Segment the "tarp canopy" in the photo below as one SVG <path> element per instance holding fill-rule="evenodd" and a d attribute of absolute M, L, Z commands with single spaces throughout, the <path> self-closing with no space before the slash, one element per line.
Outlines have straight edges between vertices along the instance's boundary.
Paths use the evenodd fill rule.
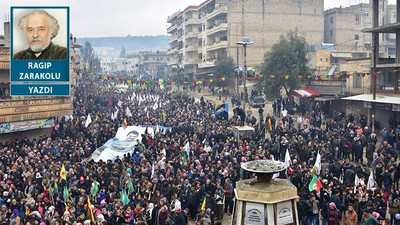
<path fill-rule="evenodd" d="M 346 100 L 361 101 L 370 102 L 381 103 L 396 104 L 400 104 L 400 97 L 387 95 L 376 95 L 376 99 L 374 100 L 372 94 L 360 94 L 362 95 L 358 95 L 342 98 L 342 99 Z"/>
<path fill-rule="evenodd" d="M 292 94 L 293 96 L 300 97 L 304 97 L 319 96 L 319 93 L 313 90 L 309 89 L 306 89 L 302 90 L 294 90 Z"/>

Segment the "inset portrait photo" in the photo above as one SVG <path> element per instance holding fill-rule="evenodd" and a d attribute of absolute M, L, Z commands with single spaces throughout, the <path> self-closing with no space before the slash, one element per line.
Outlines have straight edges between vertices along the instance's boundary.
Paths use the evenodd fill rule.
<path fill-rule="evenodd" d="M 67 60 L 68 54 L 67 49 L 69 36 L 68 31 L 68 12 L 67 8 L 24 8 L 14 7 L 12 10 L 12 30 L 13 34 L 12 38 L 13 60 Z"/>

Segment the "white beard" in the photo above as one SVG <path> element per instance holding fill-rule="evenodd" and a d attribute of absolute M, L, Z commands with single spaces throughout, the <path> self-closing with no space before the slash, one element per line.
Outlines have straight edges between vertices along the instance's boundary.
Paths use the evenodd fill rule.
<path fill-rule="evenodd" d="M 49 39 L 47 43 L 44 45 L 43 45 L 40 43 L 30 43 L 30 45 L 29 46 L 32 51 L 36 53 L 44 51 L 50 44 L 51 39 Z"/>

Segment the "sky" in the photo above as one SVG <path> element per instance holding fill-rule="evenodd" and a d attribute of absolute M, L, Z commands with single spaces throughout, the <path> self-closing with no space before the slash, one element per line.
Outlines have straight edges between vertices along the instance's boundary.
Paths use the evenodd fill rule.
<path fill-rule="evenodd" d="M 140 35 L 166 35 L 168 25 L 166 21 L 168 16 L 179 10 L 183 10 L 190 5 L 200 5 L 204 0 L 0 0 L 0 24 L 9 20 L 10 6 L 70 6 L 70 18 L 71 16 L 70 30 L 73 35 L 79 37 L 84 37 L 125 36 L 129 35 L 133 36 Z M 369 0 L 325 0 L 325 9 L 342 6 L 344 7 L 362 2 L 366 3 Z M 395 3 L 395 0 L 389 0 L 389 3 Z M 4 33 L 1 27 L 0 34 Z"/>

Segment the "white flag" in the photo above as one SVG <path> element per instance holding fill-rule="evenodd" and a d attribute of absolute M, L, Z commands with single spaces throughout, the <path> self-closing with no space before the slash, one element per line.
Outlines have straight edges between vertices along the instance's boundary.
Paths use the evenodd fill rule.
<path fill-rule="evenodd" d="M 154 164 L 154 163 L 153 161 L 151 175 L 151 179 L 153 179 L 155 171 Z"/>
<path fill-rule="evenodd" d="M 318 151 L 315 163 L 314 167 L 315 166 L 317 170 L 317 174 L 320 174 L 321 168 L 321 156 L 319 152 Z"/>
<path fill-rule="evenodd" d="M 86 129 L 90 124 L 91 122 L 92 124 L 92 120 L 90 115 L 89 113 L 86 121 L 85 124 Z"/>
<path fill-rule="evenodd" d="M 367 190 L 369 190 L 373 188 L 375 183 L 373 173 L 373 171 L 371 171 L 370 174 L 367 185 Z"/>
<path fill-rule="evenodd" d="M 153 110 L 157 110 L 158 106 L 156 102 L 153 106 Z"/>
<path fill-rule="evenodd" d="M 114 114 L 114 118 L 117 119 L 119 110 L 118 108 Z"/>
<path fill-rule="evenodd" d="M 134 91 L 132 94 L 131 101 L 135 101 L 134 100 L 136 97 L 136 95 Z"/>
<path fill-rule="evenodd" d="M 159 127 L 160 126 L 156 125 L 155 133 L 159 133 Z"/>
<path fill-rule="evenodd" d="M 128 117 L 132 117 L 132 114 L 129 108 L 130 107 L 126 107 L 126 114 Z"/>
<path fill-rule="evenodd" d="M 120 100 L 119 99 L 117 104 L 120 108 L 122 105 L 122 101 Z"/>
<path fill-rule="evenodd" d="M 189 141 L 185 144 L 184 148 L 187 154 L 187 157 L 189 157 L 190 149 L 190 145 Z"/>
<path fill-rule="evenodd" d="M 111 120 L 114 121 L 115 120 L 114 113 L 111 113 Z"/>
<path fill-rule="evenodd" d="M 353 192 L 355 193 L 358 186 L 361 182 L 361 181 L 358 177 L 356 173 L 355 177 L 354 186 L 354 191 Z"/>
<path fill-rule="evenodd" d="M 68 121 L 70 117 L 67 115 L 65 115 L 64 118 L 66 122 Z"/>
<path fill-rule="evenodd" d="M 291 164 L 291 160 L 290 155 L 288 150 L 287 148 L 285 155 L 285 163 L 287 166 L 287 168 L 289 168 Z"/>

